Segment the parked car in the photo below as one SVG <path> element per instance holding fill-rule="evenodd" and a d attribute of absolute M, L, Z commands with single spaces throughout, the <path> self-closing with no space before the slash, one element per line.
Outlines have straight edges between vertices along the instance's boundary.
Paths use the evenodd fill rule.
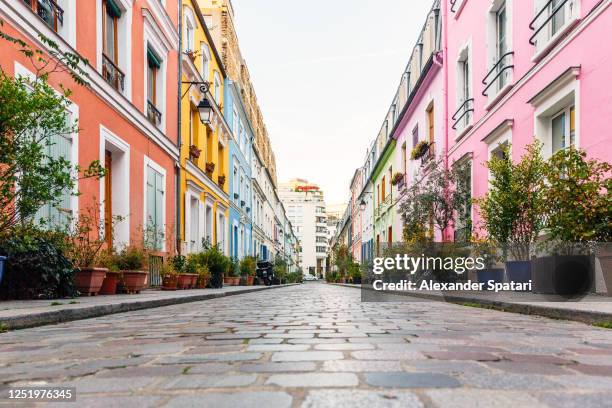
<path fill-rule="evenodd" d="M 309 274 L 305 274 L 303 278 L 303 281 L 317 281 L 318 279 L 317 277 Z"/>

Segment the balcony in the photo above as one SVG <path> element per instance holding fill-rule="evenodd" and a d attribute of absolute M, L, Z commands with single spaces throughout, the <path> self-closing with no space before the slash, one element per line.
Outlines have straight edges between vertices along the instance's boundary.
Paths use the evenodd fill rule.
<path fill-rule="evenodd" d="M 536 54 L 533 60 L 537 60 L 551 48 L 555 45 L 560 38 L 577 22 L 579 14 L 579 0 L 549 0 L 535 16 L 528 26 L 534 32 L 529 40 L 529 44 L 536 46 Z"/>
<path fill-rule="evenodd" d="M 435 142 L 430 142 L 427 149 L 426 153 L 422 156 L 421 161 L 421 166 L 423 167 L 434 161 L 435 157 Z"/>
<path fill-rule="evenodd" d="M 147 101 L 147 117 L 151 123 L 152 123 L 156 126 L 158 126 L 161 124 L 162 114 L 155 106 L 151 101 Z"/>
<path fill-rule="evenodd" d="M 466 129 L 471 122 L 472 118 L 472 114 L 474 111 L 474 98 L 469 98 L 464 100 L 459 107 L 452 117 L 453 123 L 452 129 L 460 132 Z"/>
<path fill-rule="evenodd" d="M 489 71 L 481 82 L 485 87 L 481 95 L 491 98 L 495 98 L 510 82 L 510 76 L 514 67 L 513 60 L 514 52 L 510 51 L 502 55 Z"/>
<path fill-rule="evenodd" d="M 377 219 L 384 215 L 391 206 L 392 204 L 392 195 L 388 194 L 386 197 L 379 205 L 375 210 L 375 216 Z"/>
<path fill-rule="evenodd" d="M 60 26 L 63 25 L 63 18 L 64 12 L 62 8 L 53 0 L 22 0 L 51 28 L 57 32 Z"/>
<path fill-rule="evenodd" d="M 110 58 L 103 54 L 102 55 L 102 75 L 106 82 L 110 84 L 114 89 L 120 92 L 124 92 L 125 80 L 125 75 L 119 68 Z"/>

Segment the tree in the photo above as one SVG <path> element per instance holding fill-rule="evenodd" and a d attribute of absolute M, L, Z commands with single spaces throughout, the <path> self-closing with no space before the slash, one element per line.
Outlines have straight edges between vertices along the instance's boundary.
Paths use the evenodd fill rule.
<path fill-rule="evenodd" d="M 612 241 L 612 187 L 612 165 L 593 159 L 587 160 L 585 151 L 572 147 L 555 152 L 545 167 L 545 174 L 547 186 L 543 198 L 544 202 L 555 204 L 546 206 L 546 229 L 549 234 L 549 240 L 562 243 L 566 250 L 571 251 L 572 243 L 601 242 L 608 242 Z"/>
<path fill-rule="evenodd" d="M 78 179 L 104 176 L 104 170 L 98 161 L 93 162 L 85 170 L 52 152 L 61 139 L 78 132 L 77 122 L 68 122 L 68 113 L 71 103 L 69 90 L 61 86 L 59 91 L 49 85 L 48 80 L 52 74 L 67 72 L 78 85 L 87 86 L 85 71 L 80 67 L 88 62 L 76 54 L 61 52 L 57 44 L 43 36 L 39 37 L 49 50 L 48 56 L 24 42 L 0 31 L 0 39 L 14 44 L 22 54 L 29 58 L 34 68 L 34 77 L 10 77 L 0 65 L 0 208 L 0 235 L 7 235 L 16 225 L 30 222 L 44 204 L 57 205 L 64 191 L 72 192 Z"/>
<path fill-rule="evenodd" d="M 526 146 L 526 152 L 515 165 L 510 156 L 510 146 L 503 146 L 501 155 L 495 155 L 486 164 L 490 172 L 490 187 L 486 195 L 476 202 L 480 205 L 484 226 L 494 244 L 501 246 L 504 261 L 510 252 L 517 260 L 529 260 L 530 249 L 531 245 L 537 238 L 542 229 L 544 220 L 542 191 L 545 190 L 544 179 L 544 162 L 540 154 L 541 145 L 538 141 Z"/>

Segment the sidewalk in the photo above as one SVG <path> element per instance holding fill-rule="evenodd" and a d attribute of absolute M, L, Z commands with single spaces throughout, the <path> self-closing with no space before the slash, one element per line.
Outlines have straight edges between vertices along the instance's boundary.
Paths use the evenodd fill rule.
<path fill-rule="evenodd" d="M 383 295 L 393 295 L 418 298 L 423 300 L 442 301 L 476 307 L 489 308 L 502 311 L 532 315 L 537 315 L 557 319 L 571 320 L 591 324 L 606 322 L 612 324 L 612 298 L 596 295 L 585 296 L 581 301 L 568 301 L 564 302 L 540 300 L 530 294 L 519 295 L 515 293 L 511 295 L 498 294 L 494 298 L 490 295 L 480 295 L 476 293 L 444 293 L 431 291 L 426 293 L 404 292 L 399 291 L 391 292 L 386 291 Z M 345 286 L 360 289 L 362 285 L 333 283 L 333 285 Z M 374 291 L 370 287 L 364 290 Z"/>
<path fill-rule="evenodd" d="M 0 328 L 12 330 L 96 317 L 111 314 L 205 300 L 289 286 L 292 284 L 268 287 L 262 286 L 228 286 L 221 289 L 205 289 L 170 291 L 152 290 L 146 290 L 137 295 L 123 295 L 80 297 L 72 299 L 44 300 L 16 301 L 8 301 L 0 302 Z"/>

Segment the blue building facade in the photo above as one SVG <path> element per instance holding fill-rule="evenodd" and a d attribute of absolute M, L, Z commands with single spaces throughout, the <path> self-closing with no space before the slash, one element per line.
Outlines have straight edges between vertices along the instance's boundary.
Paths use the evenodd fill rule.
<path fill-rule="evenodd" d="M 232 132 L 229 153 L 229 196 L 230 200 L 229 219 L 229 226 L 230 256 L 235 259 L 240 259 L 252 255 L 252 182 L 251 178 L 252 146 L 254 138 L 254 133 L 241 99 L 239 85 L 228 79 L 225 88 L 225 102 L 224 113 Z"/>

